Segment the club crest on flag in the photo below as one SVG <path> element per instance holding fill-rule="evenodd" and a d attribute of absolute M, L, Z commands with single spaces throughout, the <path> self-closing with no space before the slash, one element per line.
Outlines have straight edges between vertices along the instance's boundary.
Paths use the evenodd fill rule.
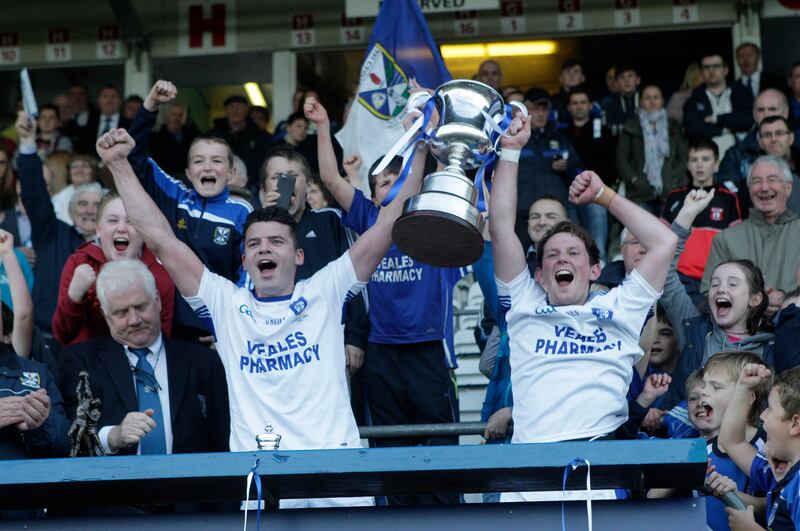
<path fill-rule="evenodd" d="M 394 59 L 380 44 L 376 43 L 363 63 L 359 87 L 367 89 L 359 92 L 358 100 L 367 110 L 380 119 L 387 120 L 395 118 L 403 112 L 409 95 L 408 78 L 400 66 L 396 63 Z"/>

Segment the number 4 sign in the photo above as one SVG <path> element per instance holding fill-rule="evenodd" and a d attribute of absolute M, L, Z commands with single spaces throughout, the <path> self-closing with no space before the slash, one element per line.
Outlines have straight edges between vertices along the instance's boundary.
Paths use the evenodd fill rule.
<path fill-rule="evenodd" d="M 558 29 L 561 31 L 568 31 L 583 30 L 583 19 L 581 9 L 580 0 L 558 0 Z"/>
<path fill-rule="evenodd" d="M 696 0 L 673 0 L 673 23 L 677 24 L 699 22 L 698 8 Z"/>

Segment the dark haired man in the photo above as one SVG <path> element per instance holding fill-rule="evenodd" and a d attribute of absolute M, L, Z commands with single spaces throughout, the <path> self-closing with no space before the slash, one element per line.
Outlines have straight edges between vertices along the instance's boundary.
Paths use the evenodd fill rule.
<path fill-rule="evenodd" d="M 121 115 L 122 97 L 120 90 L 117 86 L 110 84 L 102 87 L 99 93 L 97 101 L 97 109 L 90 108 L 82 124 L 80 119 L 84 115 L 78 116 L 69 123 L 65 129 L 65 133 L 72 138 L 74 152 L 79 153 L 90 154 L 94 155 L 94 143 L 98 137 L 112 128 L 120 127 L 125 128 L 132 122 Z M 80 88 L 85 92 L 85 86 L 77 85 L 72 88 Z"/>
<path fill-rule="evenodd" d="M 641 80 L 636 68 L 630 65 L 616 65 L 615 70 L 615 79 L 619 90 L 616 94 L 612 94 L 606 101 L 603 108 L 606 123 L 614 137 L 620 136 L 624 124 L 632 118 L 636 117 L 639 106 L 639 95 L 638 90 Z"/>
<path fill-rule="evenodd" d="M 234 167 L 231 148 L 222 138 L 206 135 L 198 136 L 189 147 L 185 173 L 193 188 L 188 188 L 181 182 L 171 177 L 148 157 L 150 133 L 157 117 L 159 104 L 171 102 L 177 94 L 177 90 L 171 82 L 160 80 L 153 85 L 131 126 L 130 133 L 136 143 L 129 155 L 130 163 L 143 186 L 167 219 L 177 238 L 186 243 L 210 270 L 234 282 L 245 282 L 240 256 L 241 255 L 244 221 L 253 208 L 244 200 L 231 197 L 226 186 Z M 204 329 L 182 299 L 176 298 L 175 323 L 181 327 L 188 327 L 184 332 L 179 330 L 179 336 L 191 336 Z"/>
<path fill-rule="evenodd" d="M 626 226 L 634 227 L 647 252 L 619 287 L 606 294 L 589 294 L 589 284 L 600 275 L 598 248 L 589 233 L 569 220 L 558 224 L 538 243 L 540 262 L 533 280 L 529 274 L 522 248 L 514 232 L 517 173 L 517 160 L 530 135 L 527 120 L 517 116 L 501 141 L 501 155 L 496 167 L 490 204 L 490 231 L 495 259 L 495 271 L 501 305 L 506 309 L 511 351 L 514 432 L 512 443 L 546 442 L 603 437 L 613 433 L 627 418 L 626 394 L 632 377 L 631 368 L 643 355 L 638 343 L 639 335 L 649 309 L 659 297 L 678 240 L 671 231 L 643 209 L 606 187 L 598 175 L 589 171 L 579 174 L 570 185 L 569 198 L 575 204 L 597 203 L 605 207 Z M 525 496 L 503 494 L 503 501 L 525 500 Z"/>
<path fill-rule="evenodd" d="M 235 154 L 242 158 L 248 168 L 248 175 L 254 176 L 258 174 L 258 167 L 261 155 L 271 138 L 267 132 L 259 128 L 249 117 L 250 104 L 246 98 L 240 95 L 232 95 L 225 99 L 224 103 L 225 117 L 215 120 L 213 129 L 208 132 L 225 140 Z"/>
<path fill-rule="evenodd" d="M 741 76 L 736 80 L 735 84 L 740 85 L 750 91 L 752 99 L 767 89 L 772 89 L 785 90 L 785 83 L 782 77 L 763 71 L 760 67 L 761 51 L 758 45 L 752 42 L 743 42 L 735 48 L 735 58 L 741 72 Z"/>
<path fill-rule="evenodd" d="M 345 373 L 344 339 L 339 317 L 343 303 L 364 286 L 391 245 L 391 228 L 402 211 L 403 202 L 419 188 L 420 174 L 412 176 L 375 226 L 363 234 L 346 253 L 305 281 L 295 282 L 296 269 L 304 260 L 304 252 L 295 245 L 296 231 L 294 219 L 283 209 L 275 208 L 260 210 L 250 216 L 246 223 L 243 263 L 253 282 L 253 291 L 242 288 L 210 271 L 188 246 L 175 237 L 169 224 L 142 187 L 127 159 L 134 142 L 124 130 L 113 130 L 98 141 L 97 150 L 111 171 L 132 223 L 171 275 L 178 288 L 196 310 L 208 316 L 213 323 L 220 357 L 226 370 L 231 404 L 231 451 L 253 450 L 253 438 L 268 420 L 281 436 L 281 448 L 285 450 L 360 447 L 358 430 L 350 408 Z M 346 500 L 294 500 L 281 506 L 372 505 L 371 497 Z"/>
<path fill-rule="evenodd" d="M 737 141 L 735 133 L 745 133 L 752 125 L 752 107 L 753 97 L 751 92 L 739 84 L 729 87 L 727 83 L 728 67 L 723 55 L 715 53 L 707 53 L 701 58 L 700 65 L 704 83 L 696 88 L 684 106 L 684 123 L 687 135 L 690 140 L 701 138 L 710 138 L 718 145 L 720 156 L 724 157 L 725 152 Z"/>
<path fill-rule="evenodd" d="M 562 63 L 559 78 L 560 90 L 551 96 L 555 124 L 560 127 L 569 123 L 569 113 L 567 108 L 569 92 L 576 87 L 585 83 L 585 77 L 582 63 L 576 59 L 570 59 Z"/>

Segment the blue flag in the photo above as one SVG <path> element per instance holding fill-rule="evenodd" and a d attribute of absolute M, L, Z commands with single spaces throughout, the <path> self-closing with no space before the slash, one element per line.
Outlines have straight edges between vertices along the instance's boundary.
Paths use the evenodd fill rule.
<path fill-rule="evenodd" d="M 382 2 L 372 33 L 361 71 L 358 90 L 345 125 L 336 137 L 342 147 L 345 158 L 357 153 L 361 158 L 362 191 L 368 191 L 366 174 L 370 166 L 387 152 L 404 133 L 402 122 L 406 116 L 405 105 L 409 95 L 409 82 L 414 78 L 422 87 L 434 89 L 451 79 L 429 30 L 423 15 L 415 0 L 391 0 Z"/>

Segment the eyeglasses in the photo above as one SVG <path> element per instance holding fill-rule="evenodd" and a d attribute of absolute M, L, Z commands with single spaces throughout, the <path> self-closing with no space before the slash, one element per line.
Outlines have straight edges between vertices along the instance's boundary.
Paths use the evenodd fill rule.
<path fill-rule="evenodd" d="M 69 169 L 88 168 L 92 167 L 91 163 L 87 162 L 73 162 L 68 165 Z"/>
<path fill-rule="evenodd" d="M 724 68 L 725 65 L 724 65 L 720 63 L 716 63 L 714 64 L 705 64 L 701 66 L 702 70 L 716 70 Z"/>
<path fill-rule="evenodd" d="M 791 131 L 785 130 L 780 130 L 772 132 L 759 133 L 759 136 L 767 140 L 772 140 L 773 138 L 778 139 L 782 138 L 789 135 Z"/>
<path fill-rule="evenodd" d="M 766 178 L 766 182 L 770 185 L 774 185 L 778 184 L 785 183 L 785 181 L 782 177 L 775 175 L 771 175 Z M 762 185 L 765 181 L 760 177 L 750 178 L 749 186 L 758 186 Z"/>

